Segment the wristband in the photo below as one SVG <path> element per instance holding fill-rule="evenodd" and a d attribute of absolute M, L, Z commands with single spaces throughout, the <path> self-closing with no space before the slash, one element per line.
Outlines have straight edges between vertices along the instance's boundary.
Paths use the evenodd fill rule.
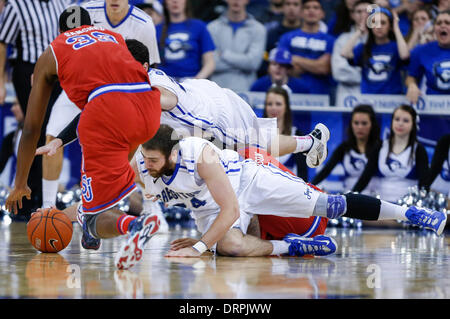
<path fill-rule="evenodd" d="M 192 248 L 199 252 L 201 254 L 203 254 L 206 250 L 207 252 L 208 248 L 206 244 L 202 241 L 201 240 L 196 243 L 196 244 L 192 246 Z"/>

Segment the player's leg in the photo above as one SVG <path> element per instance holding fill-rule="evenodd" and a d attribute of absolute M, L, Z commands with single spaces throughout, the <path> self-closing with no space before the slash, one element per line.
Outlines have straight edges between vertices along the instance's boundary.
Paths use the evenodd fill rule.
<path fill-rule="evenodd" d="M 217 251 L 220 255 L 239 257 L 244 257 L 278 255 L 283 255 L 288 254 L 292 256 L 302 256 L 306 255 L 323 256 L 329 255 L 335 253 L 337 249 L 337 245 L 333 238 L 322 235 L 316 236 L 313 238 L 305 237 L 294 234 L 286 234 L 284 240 L 265 240 L 249 234 L 244 234 L 240 228 L 232 228 L 227 233 L 217 244 Z"/>
<path fill-rule="evenodd" d="M 268 145 L 268 151 L 271 155 L 276 157 L 292 153 L 302 153 L 307 157 L 306 161 L 308 166 L 314 168 L 323 163 L 327 156 L 327 142 L 330 137 L 330 133 L 327 127 L 321 123 L 317 124 L 312 132 L 305 136 L 294 136 L 278 135 L 271 139 L 271 141 Z"/>
<path fill-rule="evenodd" d="M 46 155 L 43 155 L 42 162 L 43 171 L 42 184 L 43 208 L 51 207 L 56 205 L 56 197 L 58 189 L 59 184 L 59 180 L 60 174 L 62 170 L 63 158 L 63 148 L 59 148 L 54 155 L 50 156 Z M 46 137 L 46 144 L 47 144 L 56 138 L 48 134 Z"/>
<path fill-rule="evenodd" d="M 60 174 L 62 170 L 64 149 L 60 147 L 53 156 L 43 155 L 42 162 L 42 185 L 43 207 L 50 207 L 55 206 Z M 52 109 L 46 129 L 46 144 L 53 140 L 75 116 L 79 114 L 80 111 L 77 106 L 70 101 L 63 90 L 55 103 Z"/>
<path fill-rule="evenodd" d="M 313 215 L 322 216 L 333 219 L 338 218 L 342 216 L 364 220 L 398 220 L 409 221 L 413 224 L 435 231 L 440 236 L 445 226 L 447 218 L 446 214 L 441 212 L 413 206 L 405 207 L 384 201 L 376 198 L 361 194 L 356 194 L 350 193 L 342 195 L 328 195 L 321 192 L 314 208 Z"/>
<path fill-rule="evenodd" d="M 269 241 L 263 240 L 255 236 L 245 234 L 238 228 L 231 228 L 222 239 L 218 241 L 217 246 L 217 252 L 221 255 L 238 257 L 239 256 L 267 256 L 272 254 L 273 248 L 273 244 Z"/>

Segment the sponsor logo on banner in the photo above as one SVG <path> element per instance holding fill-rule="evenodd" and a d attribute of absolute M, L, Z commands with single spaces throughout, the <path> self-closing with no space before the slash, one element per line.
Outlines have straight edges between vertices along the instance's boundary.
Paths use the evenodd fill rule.
<path fill-rule="evenodd" d="M 412 104 L 406 99 L 405 95 L 394 95 L 363 94 L 359 95 L 350 95 L 344 96 L 335 104 L 338 106 L 352 109 L 359 104 L 371 104 L 376 112 L 391 112 L 401 104 Z M 430 96 L 420 96 L 418 102 L 413 106 L 421 113 L 426 113 L 443 115 L 450 114 L 450 100 L 448 95 L 436 95 Z"/>
<path fill-rule="evenodd" d="M 314 108 L 323 107 L 330 107 L 330 101 L 328 95 L 313 94 L 289 94 L 290 99 L 291 109 L 294 110 L 303 110 L 308 107 Z M 263 109 L 265 100 L 266 94 L 265 92 L 242 92 L 237 94 L 251 106 L 256 109 Z"/>

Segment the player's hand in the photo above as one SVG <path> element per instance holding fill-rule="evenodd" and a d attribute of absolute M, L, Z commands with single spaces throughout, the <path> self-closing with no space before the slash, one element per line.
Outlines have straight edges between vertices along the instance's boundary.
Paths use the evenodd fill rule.
<path fill-rule="evenodd" d="M 7 93 L 6 88 L 4 82 L 1 82 L 0 85 L 0 105 L 4 105 L 6 98 Z"/>
<path fill-rule="evenodd" d="M 18 212 L 18 209 L 22 209 L 22 200 L 24 196 L 29 200 L 31 199 L 31 189 L 26 185 L 23 187 L 19 187 L 15 186 L 11 192 L 6 200 L 5 204 L 6 210 L 15 214 L 15 216 Z"/>
<path fill-rule="evenodd" d="M 36 151 L 35 155 L 45 155 L 50 156 L 54 155 L 57 151 L 62 145 L 62 140 L 58 138 L 55 138 L 47 144 L 36 149 Z"/>
<path fill-rule="evenodd" d="M 175 240 L 170 243 L 171 247 L 170 248 L 171 252 L 172 250 L 174 251 L 182 249 L 182 248 L 191 247 L 198 241 L 198 239 L 190 238 L 180 238 Z"/>
<path fill-rule="evenodd" d="M 171 250 L 164 256 L 167 257 L 199 257 L 201 256 L 200 252 L 191 247 L 188 247 L 177 250 Z"/>

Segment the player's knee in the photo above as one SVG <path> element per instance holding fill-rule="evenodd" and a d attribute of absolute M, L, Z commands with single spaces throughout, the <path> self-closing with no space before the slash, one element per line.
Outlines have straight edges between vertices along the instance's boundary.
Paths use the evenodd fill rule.
<path fill-rule="evenodd" d="M 242 232 L 238 229 L 234 228 L 229 231 L 217 244 L 217 251 L 220 255 L 237 257 L 240 256 L 245 256 L 243 236 Z"/>

